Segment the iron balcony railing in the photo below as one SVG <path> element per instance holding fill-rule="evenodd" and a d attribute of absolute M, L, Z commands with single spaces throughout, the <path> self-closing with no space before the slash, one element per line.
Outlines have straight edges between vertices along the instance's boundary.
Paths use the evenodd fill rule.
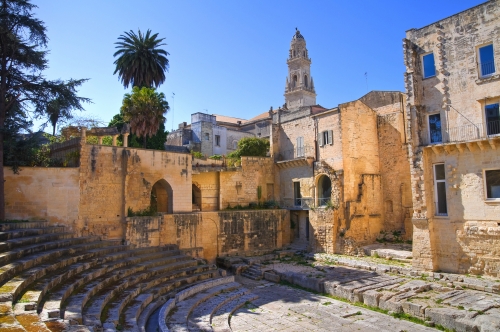
<path fill-rule="evenodd" d="M 328 204 L 331 200 L 330 196 L 325 198 L 318 198 L 318 207 L 325 206 L 329 205 Z"/>
<path fill-rule="evenodd" d="M 500 120 L 496 120 L 494 121 L 487 121 L 486 125 L 480 123 L 478 124 L 470 124 L 457 127 L 453 127 L 448 129 L 444 128 L 438 129 L 440 128 L 433 129 L 423 134 L 422 141 L 422 145 L 427 145 L 445 143 L 457 143 L 490 138 L 494 136 L 500 135 Z"/>
<path fill-rule="evenodd" d="M 488 62 L 480 63 L 479 65 L 481 72 L 481 76 L 488 76 L 495 73 L 495 65 L 494 61 L 490 61 L 492 62 Z"/>
<path fill-rule="evenodd" d="M 313 198 L 285 198 L 280 202 L 280 206 L 283 208 L 290 209 L 302 209 L 307 210 L 315 206 L 313 205 L 314 201 Z"/>
<path fill-rule="evenodd" d="M 321 207 L 326 207 L 331 200 L 331 198 L 318 198 L 316 206 L 314 198 L 309 197 L 307 198 L 286 198 L 279 202 L 282 208 L 294 210 L 308 210 L 312 208 Z"/>
<path fill-rule="evenodd" d="M 314 146 L 305 145 L 304 146 L 300 146 L 293 149 L 291 149 L 278 152 L 280 153 L 275 157 L 275 161 L 284 161 L 302 158 L 314 157 Z"/>

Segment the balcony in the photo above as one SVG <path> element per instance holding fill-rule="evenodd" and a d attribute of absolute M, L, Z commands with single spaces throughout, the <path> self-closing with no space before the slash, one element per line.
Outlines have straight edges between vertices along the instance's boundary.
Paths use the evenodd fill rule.
<path fill-rule="evenodd" d="M 484 146 L 484 143 L 491 145 L 492 149 L 496 147 L 495 139 L 496 140 L 500 138 L 500 120 L 496 120 L 494 121 L 489 121 L 485 124 L 480 123 L 476 124 L 470 124 L 462 126 L 454 127 L 448 129 L 444 128 L 433 130 L 430 132 L 423 133 L 423 137 L 421 139 L 421 146 L 428 146 L 435 150 L 443 145 L 447 150 L 449 146 L 455 145 L 459 151 L 463 150 L 465 145 L 470 150 L 473 142 L 482 150 Z"/>
<path fill-rule="evenodd" d="M 296 148 L 282 151 L 277 155 L 275 157 L 275 162 L 279 168 L 296 167 L 309 166 L 313 164 L 315 151 L 313 146 L 306 145 L 304 146 L 300 146 Z"/>
<path fill-rule="evenodd" d="M 308 198 L 286 198 L 281 201 L 280 202 L 280 207 L 283 208 L 290 210 L 308 210 L 312 207 L 314 207 L 314 199 L 310 197 Z"/>

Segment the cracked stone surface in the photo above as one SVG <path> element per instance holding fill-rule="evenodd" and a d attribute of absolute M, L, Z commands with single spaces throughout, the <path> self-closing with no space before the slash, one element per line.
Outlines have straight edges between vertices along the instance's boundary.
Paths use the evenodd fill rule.
<path fill-rule="evenodd" d="M 256 282 L 243 278 L 238 278 L 238 282 L 253 290 L 251 291 L 260 297 L 248 303 L 233 314 L 230 320 L 231 331 L 366 331 L 436 331 L 435 329 L 406 321 L 329 298 L 286 286 L 264 282 Z"/>

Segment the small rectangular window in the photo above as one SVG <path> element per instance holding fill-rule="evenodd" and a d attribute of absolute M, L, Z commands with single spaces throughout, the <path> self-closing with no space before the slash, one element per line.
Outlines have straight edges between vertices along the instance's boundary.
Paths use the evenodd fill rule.
<path fill-rule="evenodd" d="M 216 146 L 220 146 L 220 135 L 215 135 L 215 144 Z"/>
<path fill-rule="evenodd" d="M 486 194 L 487 199 L 500 199 L 500 170 L 486 170 L 485 172 Z"/>
<path fill-rule="evenodd" d="M 487 127 L 487 134 L 490 135 L 495 135 L 500 134 L 500 118 L 499 103 L 495 103 L 493 104 L 489 104 L 485 106 L 486 123 Z"/>
<path fill-rule="evenodd" d="M 494 53 L 493 46 L 492 44 L 491 44 L 478 48 L 479 56 L 479 68 L 481 77 L 483 77 L 491 75 L 495 73 Z"/>
<path fill-rule="evenodd" d="M 333 131 L 331 130 L 327 130 L 329 131 L 324 131 L 318 134 L 318 142 L 319 146 L 323 146 L 328 144 L 331 145 L 333 144 Z"/>
<path fill-rule="evenodd" d="M 435 199 L 436 211 L 436 215 L 441 216 L 448 216 L 447 210 L 446 189 L 445 169 L 444 164 L 434 164 L 434 174 L 435 194 L 434 192 Z"/>
<path fill-rule="evenodd" d="M 208 142 L 209 138 L 209 133 L 205 133 L 204 136 L 205 134 L 205 140 L 207 140 Z"/>
<path fill-rule="evenodd" d="M 428 53 L 430 54 L 427 54 L 422 57 L 423 67 L 423 78 L 428 78 L 434 76 L 435 76 L 436 72 L 435 71 L 435 64 L 434 57 L 433 53 Z"/>
<path fill-rule="evenodd" d="M 430 144 L 437 143 L 441 143 L 442 141 L 441 122 L 440 118 L 440 114 L 439 113 L 437 114 L 428 115 L 429 131 Z"/>

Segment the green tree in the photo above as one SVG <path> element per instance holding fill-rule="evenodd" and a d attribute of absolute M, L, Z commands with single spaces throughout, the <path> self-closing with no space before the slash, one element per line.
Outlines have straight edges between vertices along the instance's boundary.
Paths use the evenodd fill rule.
<path fill-rule="evenodd" d="M 136 86 L 133 89 L 131 94 L 125 94 L 121 109 L 121 113 L 125 121 L 130 123 L 132 133 L 143 138 L 143 147 L 147 149 L 147 136 L 152 137 L 158 130 L 161 124 L 164 124 L 165 120 L 164 114 L 170 109 L 163 93 L 159 93 L 153 88 L 144 87 L 140 88 Z"/>
<path fill-rule="evenodd" d="M 157 131 L 151 138 L 147 140 L 147 149 L 164 150 L 166 146 L 164 146 L 168 133 L 165 129 L 164 123 L 161 123 Z M 122 114 L 116 114 L 109 123 L 107 127 L 117 127 L 118 131 L 121 132 L 123 125 L 126 123 L 124 119 Z M 135 134 L 128 135 L 128 147 L 134 147 L 141 148 L 142 146 Z M 123 141 L 123 137 L 121 134 L 118 138 L 119 146 Z"/>
<path fill-rule="evenodd" d="M 64 81 L 60 80 L 52 81 L 46 79 L 43 75 L 43 70 L 47 68 L 46 49 L 47 42 L 46 29 L 42 21 L 33 16 L 32 10 L 37 7 L 28 0 L 0 0 L 0 165 L 4 164 L 3 156 L 5 127 L 7 119 L 13 116 L 14 108 L 22 112 L 31 113 L 32 118 L 46 116 L 47 105 L 52 99 L 60 98 L 73 108 L 83 110 L 81 103 L 90 100 L 76 96 L 76 88 L 86 81 L 85 79 Z M 2 167 L 0 171 L 0 220 L 5 218 L 4 176 Z"/>
<path fill-rule="evenodd" d="M 123 85 L 127 88 L 129 85 L 143 87 L 157 87 L 165 81 L 165 71 L 168 71 L 169 62 L 167 58 L 169 53 L 159 47 L 166 45 L 162 42 L 165 38 L 157 39 L 158 34 L 151 35 L 151 31 L 148 29 L 145 35 L 138 31 L 138 35 L 131 30 L 118 38 L 120 41 L 116 43 L 118 51 L 114 52 L 114 57 L 118 57 L 114 63 L 116 66 L 114 74 L 118 73 Z"/>
<path fill-rule="evenodd" d="M 265 157 L 269 149 L 270 145 L 269 140 L 263 138 L 247 137 L 241 139 L 238 143 L 238 149 L 232 152 L 227 156 L 230 158 L 235 158 L 239 159 L 243 156 L 258 156 Z"/>

